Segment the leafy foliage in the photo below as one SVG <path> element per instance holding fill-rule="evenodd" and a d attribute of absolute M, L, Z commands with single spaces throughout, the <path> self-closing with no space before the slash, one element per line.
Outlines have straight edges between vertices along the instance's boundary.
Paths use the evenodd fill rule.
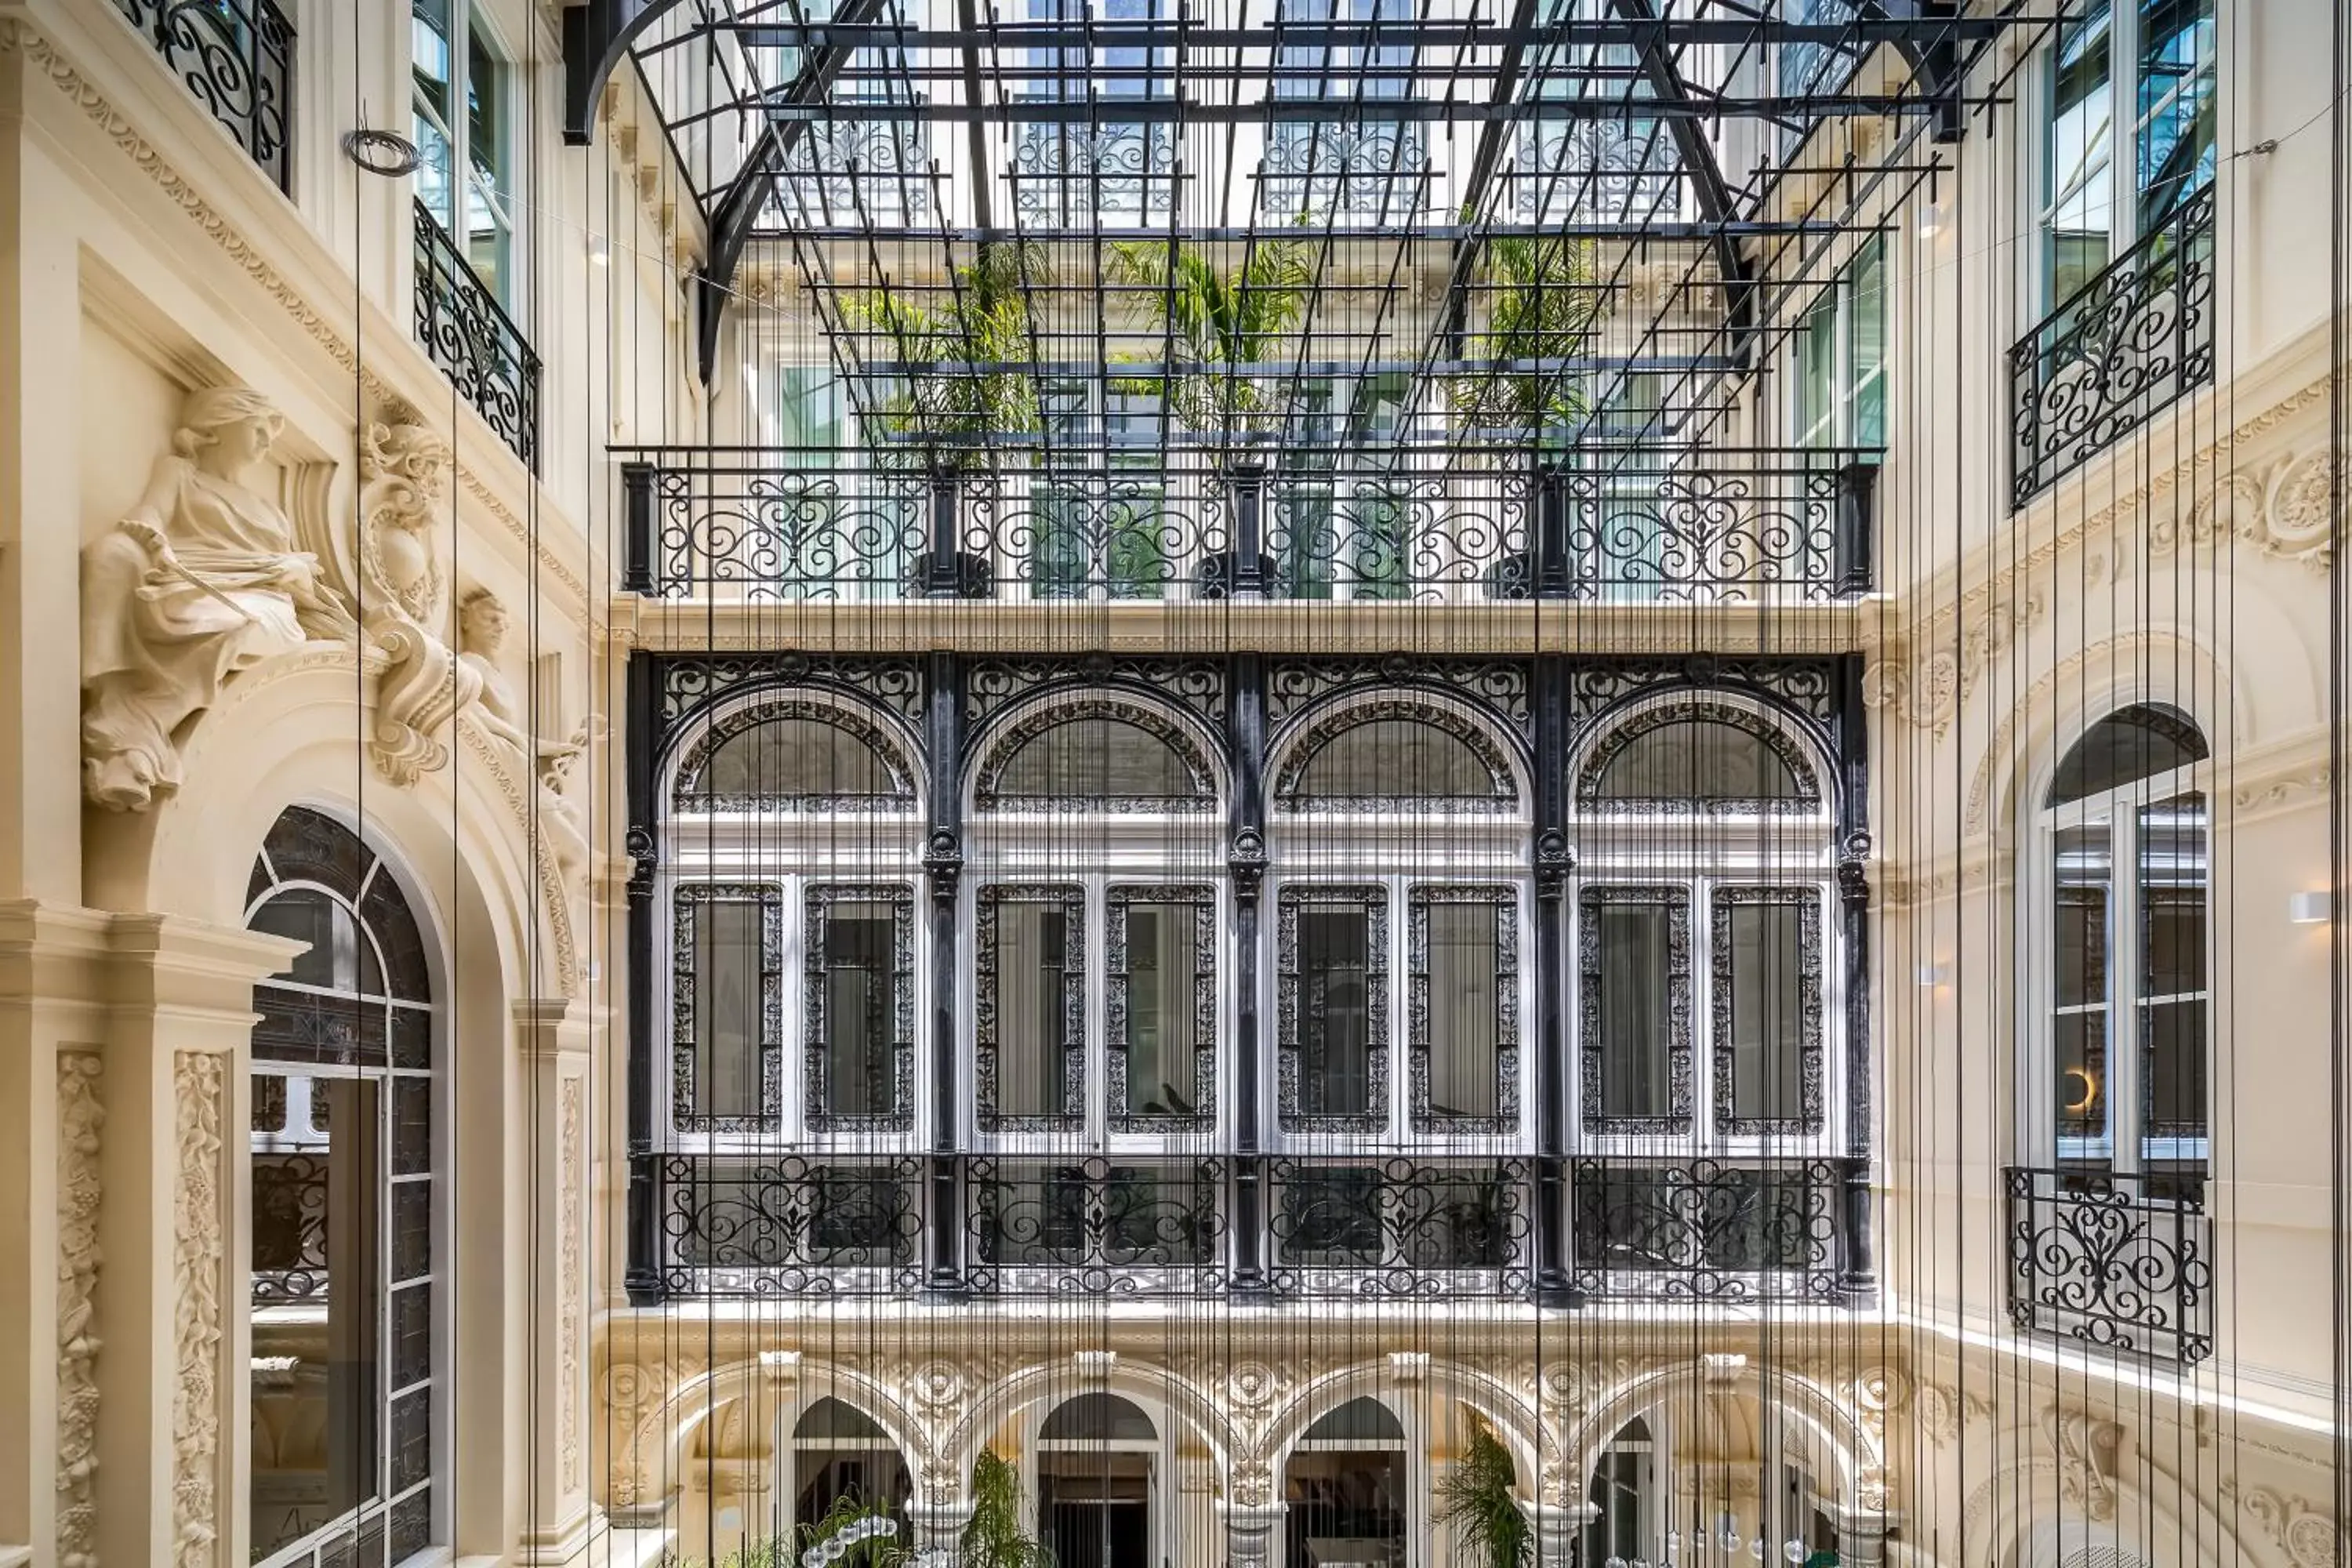
<path fill-rule="evenodd" d="M 983 244 L 971 263 L 952 268 L 942 303 L 927 305 L 886 289 L 847 295 L 839 307 L 847 324 L 883 336 L 898 361 L 919 366 L 883 407 L 887 429 L 908 437 L 938 464 L 961 467 L 973 460 L 972 445 L 990 437 L 1033 432 L 1040 426 L 1035 375 L 1026 368 L 973 371 L 974 365 L 1027 365 L 1034 357 L 1025 289 L 1048 279 L 1048 263 L 1043 247 L 1026 241 Z"/>
<path fill-rule="evenodd" d="M 1124 240 L 1105 246 L 1104 268 L 1112 280 L 1150 290 L 1132 297 L 1141 314 L 1160 326 L 1169 338 L 1170 376 L 1131 380 L 1121 385 L 1160 395 L 1180 425 L 1195 431 L 1262 429 L 1275 410 L 1271 390 L 1257 378 L 1229 368 L 1272 359 L 1302 321 L 1312 285 L 1315 246 L 1302 240 L 1270 240 L 1251 247 L 1238 269 L 1226 273 L 1204 249 L 1176 242 Z"/>
<path fill-rule="evenodd" d="M 1023 1530 L 1024 1500 L 1018 1469 L 991 1448 L 984 1448 L 974 1462 L 970 1482 L 975 1506 L 959 1542 L 962 1568 L 1055 1568 L 1052 1551 Z"/>
<path fill-rule="evenodd" d="M 1593 339 L 1601 295 L 1594 285 L 1594 254 L 1591 243 L 1558 237 L 1502 237 L 1486 240 L 1484 254 L 1485 286 L 1480 295 L 1486 319 L 1470 357 L 1502 362 L 1569 359 L 1587 353 Z M 1496 371 L 1455 377 L 1451 390 L 1456 419 L 1466 427 L 1496 427 L 1559 437 L 1586 416 L 1590 402 L 1574 375 L 1549 371 Z"/>
<path fill-rule="evenodd" d="M 1507 1450 L 1483 1422 L 1475 1425 L 1466 1454 L 1438 1484 L 1438 1521 L 1453 1528 L 1458 1545 L 1478 1568 L 1522 1568 L 1535 1560 L 1533 1530 L 1514 1494 L 1516 1468 Z"/>

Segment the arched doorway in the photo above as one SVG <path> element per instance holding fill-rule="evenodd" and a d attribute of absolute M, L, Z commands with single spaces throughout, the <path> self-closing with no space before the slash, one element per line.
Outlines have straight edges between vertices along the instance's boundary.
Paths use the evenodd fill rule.
<path fill-rule="evenodd" d="M 911 1475 L 902 1455 L 881 1426 L 864 1412 L 840 1399 L 825 1395 L 814 1401 L 799 1415 L 791 1436 L 793 1523 L 801 1531 L 823 1522 L 835 1509 L 846 1503 L 866 1511 L 879 1511 L 903 1522 L 912 1490 Z"/>
<path fill-rule="evenodd" d="M 1055 1409 L 1042 1426 L 1037 1447 L 1037 1496 L 1041 1542 L 1051 1550 L 1056 1568 L 1150 1568 L 1156 1561 L 1157 1501 L 1161 1454 L 1160 1434 L 1149 1415 L 1132 1402 L 1105 1392 L 1075 1396 Z"/>
<path fill-rule="evenodd" d="M 1378 1399 L 1363 1395 L 1339 1405 L 1315 1421 L 1294 1447 L 1285 1471 L 1286 1563 L 1292 1568 L 1338 1568 L 1341 1564 L 1380 1568 L 1401 1568 L 1405 1560 L 1409 1524 L 1409 1455 L 1405 1429 L 1398 1415 Z"/>

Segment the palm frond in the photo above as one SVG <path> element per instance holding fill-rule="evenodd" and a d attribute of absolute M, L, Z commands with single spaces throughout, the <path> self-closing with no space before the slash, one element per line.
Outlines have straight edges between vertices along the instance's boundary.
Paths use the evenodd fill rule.
<path fill-rule="evenodd" d="M 1466 1452 L 1437 1486 L 1439 1521 L 1454 1530 L 1456 1542 L 1474 1568 L 1527 1568 L 1535 1556 L 1533 1529 L 1515 1496 L 1516 1468 L 1507 1450 L 1483 1422 L 1475 1425 Z"/>

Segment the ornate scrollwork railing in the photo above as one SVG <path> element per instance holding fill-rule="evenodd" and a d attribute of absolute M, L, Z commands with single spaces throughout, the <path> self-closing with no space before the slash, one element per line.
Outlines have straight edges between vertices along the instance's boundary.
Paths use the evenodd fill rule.
<path fill-rule="evenodd" d="M 2210 382 L 2214 365 L 2214 195 L 2210 186 L 2187 199 L 2173 215 L 2069 299 L 2014 346 L 2010 360 L 2013 461 L 2011 506 L 2018 507 L 2185 394 Z"/>
<path fill-rule="evenodd" d="M 255 1154 L 251 1167 L 253 1217 L 251 1300 L 254 1307 L 324 1303 L 328 1294 L 327 1214 L 329 1194 L 329 1156 L 323 1152 Z"/>
<path fill-rule="evenodd" d="M 1028 603 L 1226 598 L 1489 603 L 1539 597 L 1637 603 L 1823 602 L 1869 588 L 1874 464 L 1856 452 L 1807 452 L 1741 458 L 1738 466 L 1685 466 L 1658 459 L 1537 471 L 1523 456 L 1372 473 L 1305 465 L 1241 469 L 1195 458 L 1140 468 L 999 460 L 938 476 L 856 453 L 748 448 L 640 448 L 623 452 L 626 520 L 624 589 L 662 597 L 761 600 L 904 598 L 929 595 Z"/>
<path fill-rule="evenodd" d="M 1109 226 L 1132 225 L 1168 215 L 1173 207 L 1177 180 L 1175 126 L 1159 121 L 1034 121 L 1016 127 L 1011 172 L 1018 215 L 1025 221 L 1056 225 L 1100 219 Z"/>
<path fill-rule="evenodd" d="M 674 1154 L 658 1159 L 658 1211 L 664 1288 L 669 1296 L 786 1296 L 811 1298 L 907 1294 L 919 1288 L 924 1225 L 922 1164 L 912 1158 L 853 1159 Z"/>
<path fill-rule="evenodd" d="M 415 330 L 419 342 L 497 434 L 535 471 L 538 458 L 541 363 L 527 340 L 474 272 L 469 262 L 430 209 L 420 201 L 415 207 Z"/>
<path fill-rule="evenodd" d="M 981 1294 L 1109 1297 L 1216 1295 L 1225 1289 L 1226 1179 L 1222 1162 L 1130 1163 L 1092 1158 L 1075 1164 L 974 1158 L 964 1168 L 968 1286 Z"/>
<path fill-rule="evenodd" d="M 2200 1180 L 2097 1171 L 2012 1167 L 2006 1172 L 2010 1314 L 2016 1326 L 2194 1364 L 2212 1351 L 2212 1237 Z"/>
<path fill-rule="evenodd" d="M 1701 1161 L 1590 1158 L 1574 1161 L 1571 1170 L 1572 1283 L 1589 1300 L 1635 1299 L 1739 1301 L 1804 1300 L 1838 1304 L 1848 1295 L 1847 1162 L 1820 1158 L 1751 1166 Z"/>
<path fill-rule="evenodd" d="M 1305 217 L 1347 222 L 1397 223 L 1419 216 L 1427 203 L 1431 178 L 1425 129 L 1416 123 L 1290 121 L 1278 126 L 1268 141 L 1261 169 L 1265 210 L 1284 218 Z"/>
<path fill-rule="evenodd" d="M 119 10 L 136 27 L 199 101 L 283 192 L 290 188 L 289 117 L 293 100 L 295 32 L 277 0 L 114 0 Z"/>
<path fill-rule="evenodd" d="M 1516 1298 L 1527 1293 L 1531 1277 L 1532 1200 L 1528 1162 L 1517 1158 L 1362 1161 L 1283 1158 L 1270 1162 L 1269 1268 L 1276 1294 L 1370 1299 L 1481 1296 Z"/>

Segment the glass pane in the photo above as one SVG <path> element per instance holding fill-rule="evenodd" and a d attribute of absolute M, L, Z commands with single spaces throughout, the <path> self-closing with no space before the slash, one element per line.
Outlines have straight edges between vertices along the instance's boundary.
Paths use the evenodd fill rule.
<path fill-rule="evenodd" d="M 1202 798 L 1205 793 L 1184 759 L 1167 741 L 1135 724 L 1109 719 L 1081 719 L 1056 725 L 1029 739 L 1006 761 L 995 783 L 997 799 L 1025 804 L 1077 802 L 1115 808 L 1150 809 L 1173 802 Z"/>
<path fill-rule="evenodd" d="M 1130 904 L 1127 909 L 1128 1014 L 1127 1022 L 1127 1112 L 1132 1115 L 1194 1115 L 1207 1109 L 1196 1105 L 1197 995 L 1202 963 L 1198 942 L 1199 907 L 1187 903 Z"/>
<path fill-rule="evenodd" d="M 279 893 L 255 911 L 248 923 L 250 930 L 310 943 L 309 951 L 297 958 L 275 977 L 324 989 L 358 990 L 360 976 L 360 937 L 356 921 L 343 905 L 322 890 L 296 888 Z"/>
<path fill-rule="evenodd" d="M 2152 1139 L 2203 1138 L 2207 1134 L 2206 1035 L 2207 994 L 2207 808 L 2204 795 L 2193 792 L 2140 809 L 2138 847 L 2141 947 L 2140 984 L 2144 1135 Z"/>
<path fill-rule="evenodd" d="M 1884 240 L 1872 239 L 1857 255 L 1848 273 L 1847 296 L 1849 310 L 1846 385 L 1851 403 L 1851 426 L 1846 438 L 1850 444 L 1862 447 L 1882 446 L 1885 439 L 1885 271 Z"/>
<path fill-rule="evenodd" d="M 898 1110 L 892 1026 L 897 1009 L 897 980 L 892 963 L 896 914 L 890 905 L 878 902 L 845 902 L 831 905 L 825 925 L 823 964 L 826 1113 L 836 1115 L 887 1115 Z"/>
<path fill-rule="evenodd" d="M 762 938 L 763 912 L 757 901 L 709 900 L 691 906 L 694 931 L 693 1025 L 695 1071 L 693 1114 L 698 1117 L 756 1118 L 762 1114 L 762 1068 L 766 977 Z"/>
<path fill-rule="evenodd" d="M 763 722 L 718 745 L 690 788 L 692 795 L 885 799 L 901 792 L 882 757 L 859 736 L 816 718 L 777 718 Z"/>
<path fill-rule="evenodd" d="M 1837 393 L 1836 319 L 1834 290 L 1829 292 L 1809 311 L 1800 331 L 1798 344 L 1798 416 L 1800 443 L 1810 446 L 1828 446 L 1835 443 L 1834 416 Z"/>
<path fill-rule="evenodd" d="M 1402 1441 L 1406 1436 L 1402 1422 L 1390 1407 L 1376 1398 L 1359 1397 L 1341 1405 L 1317 1419 L 1304 1436 L 1307 1441 Z"/>
<path fill-rule="evenodd" d="M 2212 0 L 2140 0 L 2137 155 L 2139 232 L 2151 233 L 2192 193 L 2210 183 L 2214 172 L 2216 114 L 2216 32 Z"/>
<path fill-rule="evenodd" d="M 1788 764 L 1763 737 L 1728 723 L 1700 720 L 1662 722 L 1627 740 L 1605 768 L 1592 794 L 1601 800 L 1721 801 L 1740 800 L 1791 800 L 1802 798 L 1800 783 Z"/>
<path fill-rule="evenodd" d="M 1073 1043 L 1069 1030 L 1067 982 L 1071 975 L 1066 907 L 1061 900 L 1005 901 L 995 905 L 992 935 L 998 987 L 995 1110 L 1006 1115 L 1059 1115 L 1065 1109 L 1066 1053 Z"/>
<path fill-rule="evenodd" d="M 1739 1120 L 1796 1120 L 1803 1116 L 1802 1066 L 1804 1023 L 1802 1013 L 1804 944 L 1801 907 L 1788 903 L 1735 904 L 1727 910 L 1730 1040 L 1717 1045 L 1732 1051 L 1732 1115 Z"/>
<path fill-rule="evenodd" d="M 511 149 L 506 112 L 508 88 L 506 67 L 477 25 L 469 29 L 467 79 L 468 176 L 465 241 L 471 267 L 488 289 L 503 301 L 510 299 L 511 244 L 514 216 L 511 207 Z"/>
<path fill-rule="evenodd" d="M 2044 226 L 2050 250 L 2049 304 L 2053 307 L 2070 298 L 2106 264 L 2111 244 L 2114 122 L 2110 7 L 2103 1 L 2091 6 L 2061 36 L 2052 77 L 2052 103 L 2046 147 L 2047 212 Z"/>
<path fill-rule="evenodd" d="M 1322 743 L 1300 772 L 1289 795 L 1307 801 L 1470 798 L 1489 800 L 1497 795 L 1496 776 L 1468 742 L 1435 725 L 1413 720 L 1376 720 L 1343 730 Z"/>
<path fill-rule="evenodd" d="M 2061 1138 L 2100 1138 L 2105 1136 L 2107 1118 L 2107 1018 L 2108 889 L 2111 868 L 2110 832 L 2104 823 L 2061 829 L 2055 836 L 2054 974 L 2053 979 L 2054 1108 L 2057 1131 Z"/>
<path fill-rule="evenodd" d="M 1481 903 L 1436 903 L 1427 909 L 1430 1055 L 1429 1111 L 1435 1117 L 1492 1118 L 1499 1113 L 1498 1058 L 1501 976 L 1498 925 L 1506 911 L 1497 904 Z"/>
<path fill-rule="evenodd" d="M 1610 904 L 1598 910 L 1601 1048 L 1602 1056 L 1601 1115 L 1610 1118 L 1657 1118 L 1674 1114 L 1670 1079 L 1668 1017 L 1673 910 L 1664 904 Z"/>
<path fill-rule="evenodd" d="M 2187 766 L 2210 756 L 2208 744 L 2194 721 L 2173 709 L 2136 704 L 2115 712 L 2095 724 L 2066 752 L 2044 804 L 2053 808 Z"/>
<path fill-rule="evenodd" d="M 1369 911 L 1358 906 L 1305 906 L 1297 911 L 1299 991 L 1300 1111 L 1309 1116 L 1360 1116 L 1371 1113 L 1369 998 L 1370 960 Z"/>

